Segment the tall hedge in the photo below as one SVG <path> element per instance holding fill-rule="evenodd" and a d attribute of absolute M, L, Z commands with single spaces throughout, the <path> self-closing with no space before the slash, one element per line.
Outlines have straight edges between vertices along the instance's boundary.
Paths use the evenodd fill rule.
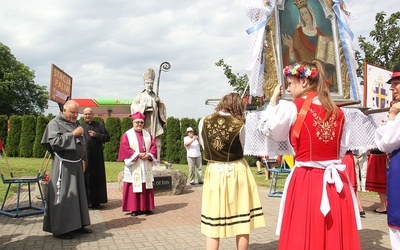
<path fill-rule="evenodd" d="M 93 118 L 93 121 L 100 122 L 98 123 L 103 123 L 104 124 L 105 123 L 103 118 L 99 116 L 97 116 Z"/>
<path fill-rule="evenodd" d="M 2 142 L 4 146 L 6 144 L 7 130 L 8 117 L 5 115 L 0 115 L 0 139 Z"/>
<path fill-rule="evenodd" d="M 130 117 L 123 117 L 121 121 L 121 135 L 133 127 L 132 120 Z"/>
<path fill-rule="evenodd" d="M 180 129 L 180 122 L 178 118 L 170 117 L 167 119 L 167 123 L 166 130 L 167 128 L 166 143 L 166 159 L 168 162 L 175 163 L 180 163 L 180 149 L 182 146 L 182 141 Z"/>
<path fill-rule="evenodd" d="M 105 127 L 108 132 L 110 135 L 110 141 L 105 143 L 104 154 L 105 161 L 117 161 L 121 134 L 121 122 L 119 118 L 117 117 L 108 117 L 105 123 Z"/>
<path fill-rule="evenodd" d="M 41 158 L 44 157 L 45 151 L 45 150 L 41 144 L 41 140 L 44 133 L 46 127 L 49 122 L 49 120 L 47 117 L 43 116 L 39 116 L 37 117 L 36 128 L 36 134 L 34 143 L 33 148 L 33 157 L 37 158 Z"/>
<path fill-rule="evenodd" d="M 3 141 L 7 155 L 11 157 L 29 157 L 42 158 L 45 152 L 40 143 L 42 137 L 45 129 L 49 121 L 56 116 L 53 115 L 43 116 L 38 116 L 33 122 L 32 116 L 26 115 L 26 117 L 18 116 L 14 115 L 8 120 L 6 115 L 0 115 L 0 137 Z M 162 145 L 160 155 L 161 159 L 171 162 L 177 163 L 186 164 L 186 151 L 183 145 L 183 137 L 186 136 L 186 128 L 190 126 L 195 130 L 195 134 L 198 135 L 198 125 L 199 119 L 195 120 L 190 118 L 184 118 L 181 120 L 173 117 L 169 117 L 164 128 L 164 133 L 162 136 Z M 122 134 L 132 127 L 132 122 L 131 118 L 127 117 L 122 118 L 122 122 L 118 117 L 108 117 L 105 121 L 100 117 L 95 117 L 94 120 L 105 123 L 105 127 L 110 134 L 111 141 L 106 143 L 104 147 L 105 161 L 116 161 L 118 155 L 120 138 Z M 34 136 L 33 144 L 30 140 L 32 136 Z M 83 116 L 79 119 L 83 123 Z M 10 124 L 10 130 L 8 131 L 8 124 Z M 31 148 L 29 148 L 28 144 L 31 144 Z"/>
<path fill-rule="evenodd" d="M 24 115 L 22 118 L 21 136 L 19 146 L 19 156 L 22 157 L 29 158 L 33 156 L 33 147 L 35 139 L 36 129 L 36 117 L 32 115 Z"/>
<path fill-rule="evenodd" d="M 165 160 L 167 161 L 166 153 L 167 143 L 167 139 L 168 129 L 167 131 L 168 120 L 167 122 L 164 126 L 164 132 L 161 136 L 161 149 L 159 162 L 161 160 Z"/>
<path fill-rule="evenodd" d="M 19 145 L 21 136 L 22 116 L 14 115 L 12 115 L 9 121 L 10 125 L 10 129 L 7 135 L 7 143 L 5 147 L 7 155 L 7 156 L 14 157 L 18 157 L 19 155 Z"/>
<path fill-rule="evenodd" d="M 200 149 L 201 150 L 202 158 L 202 163 L 203 165 L 207 165 L 207 161 L 205 160 L 203 156 L 204 156 L 203 151 L 204 150 L 202 146 Z M 196 119 L 196 127 L 195 131 L 199 130 L 198 129 L 201 118 L 197 118 L 199 119 Z M 198 131 L 198 135 L 200 135 L 200 132 L 202 131 Z"/>

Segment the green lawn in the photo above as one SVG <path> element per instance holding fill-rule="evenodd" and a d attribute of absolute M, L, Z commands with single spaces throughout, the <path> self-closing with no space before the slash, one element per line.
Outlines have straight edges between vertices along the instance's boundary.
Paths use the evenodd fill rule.
<path fill-rule="evenodd" d="M 43 160 L 36 158 L 20 158 L 8 157 L 7 159 L 11 169 L 15 177 L 28 176 L 35 176 L 41 168 Z M 118 182 L 118 173 L 123 170 L 123 162 L 106 162 L 106 173 L 108 182 Z M 4 157 L 0 157 L 0 171 L 5 177 L 9 177 L 9 171 Z M 265 181 L 265 174 L 261 175 L 254 175 L 257 185 L 267 187 L 270 185 L 270 181 Z M 0 204 L 3 202 L 6 189 L 8 185 L 4 184 L 0 181 Z M 174 169 L 178 169 L 184 172 L 188 177 L 188 169 L 187 165 L 174 164 L 172 167 Z M 11 190 L 8 195 L 9 198 L 15 193 L 17 189 L 17 185 L 13 184 Z M 283 189 L 284 178 L 281 178 L 278 182 L 278 189 Z M 255 167 L 251 167 L 252 172 L 255 174 L 257 169 Z M 50 170 L 51 165 L 50 161 L 48 168 Z M 203 166 L 203 171 L 204 171 L 206 166 Z"/>

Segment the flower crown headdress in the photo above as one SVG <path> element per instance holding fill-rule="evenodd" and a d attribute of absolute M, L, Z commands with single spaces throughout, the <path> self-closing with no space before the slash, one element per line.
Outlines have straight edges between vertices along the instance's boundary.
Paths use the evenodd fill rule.
<path fill-rule="evenodd" d="M 314 67 L 308 67 L 301 64 L 298 64 L 294 65 L 290 65 L 285 67 L 283 71 L 285 77 L 292 76 L 299 78 L 309 77 L 311 79 L 315 79 L 315 78 L 318 74 L 318 70 Z"/>

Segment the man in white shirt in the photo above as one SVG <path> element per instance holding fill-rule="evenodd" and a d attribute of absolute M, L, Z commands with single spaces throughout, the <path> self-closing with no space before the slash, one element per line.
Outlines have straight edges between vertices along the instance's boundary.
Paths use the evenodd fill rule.
<path fill-rule="evenodd" d="M 195 185 L 195 181 L 196 177 L 195 171 L 197 168 L 197 172 L 198 182 L 199 184 L 203 184 L 202 169 L 202 162 L 200 149 L 200 145 L 198 140 L 198 136 L 194 136 L 194 131 L 192 127 L 188 127 L 186 131 L 187 135 L 184 139 L 184 145 L 187 151 L 187 159 L 189 168 L 190 182 L 191 185 Z"/>

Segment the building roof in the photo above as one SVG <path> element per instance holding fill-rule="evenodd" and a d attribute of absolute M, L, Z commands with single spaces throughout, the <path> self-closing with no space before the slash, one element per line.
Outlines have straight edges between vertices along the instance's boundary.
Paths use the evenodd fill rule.
<path fill-rule="evenodd" d="M 91 98 L 72 98 L 72 100 L 77 101 L 80 107 L 78 112 L 83 113 L 83 110 L 87 107 L 91 107 L 95 115 L 107 114 L 109 116 L 118 116 L 120 117 L 125 115 L 128 116 L 130 115 L 130 107 L 133 99 L 126 99 L 120 98 L 122 99 L 101 98 L 97 99 Z"/>

